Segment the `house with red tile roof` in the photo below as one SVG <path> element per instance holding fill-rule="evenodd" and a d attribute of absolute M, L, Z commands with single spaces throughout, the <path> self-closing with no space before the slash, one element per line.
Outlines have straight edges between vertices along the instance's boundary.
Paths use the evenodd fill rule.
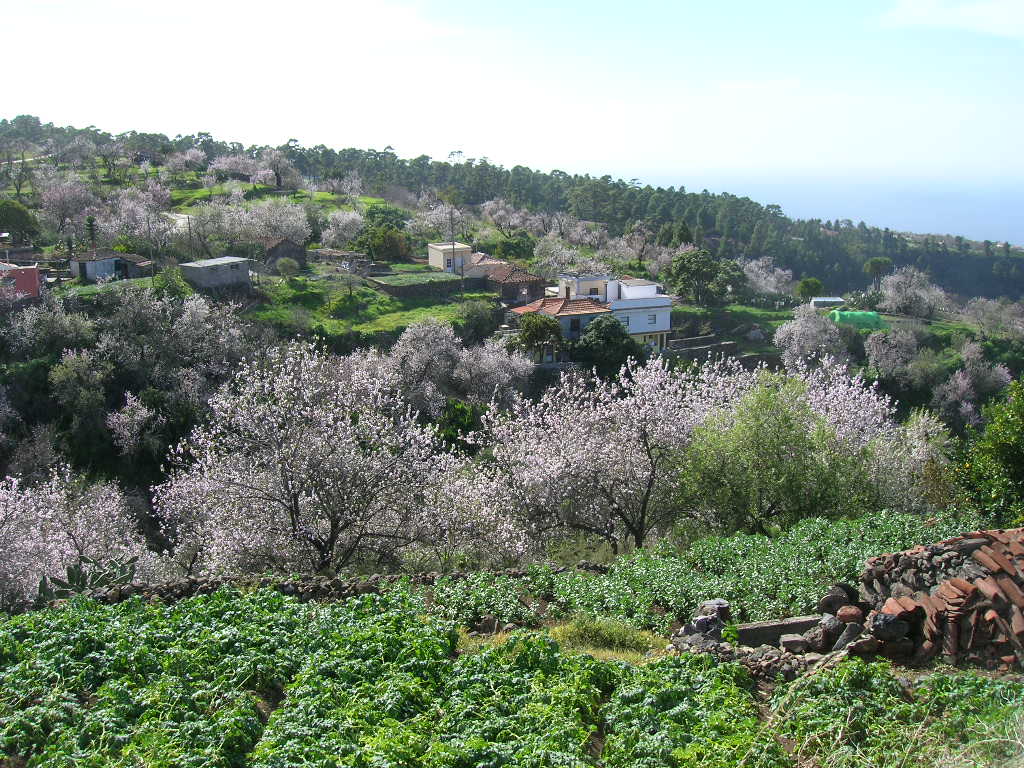
<path fill-rule="evenodd" d="M 518 317 L 531 313 L 545 314 L 558 320 L 562 330 L 562 337 L 567 340 L 577 340 L 590 322 L 597 318 L 612 313 L 610 307 L 590 297 L 571 298 L 567 296 L 541 298 L 525 305 L 512 308 L 511 312 Z"/>
<path fill-rule="evenodd" d="M 625 275 L 616 279 L 607 274 L 564 273 L 559 275 L 558 295 L 574 298 L 587 297 L 604 303 L 638 343 L 653 353 L 659 352 L 667 346 L 671 325 L 671 298 L 662 292 L 658 284 L 650 280 L 633 278 Z"/>
<path fill-rule="evenodd" d="M 507 305 L 516 305 L 534 301 L 543 298 L 546 284 L 545 278 L 533 274 L 517 266 L 506 263 L 498 263 L 490 267 L 486 274 L 486 280 L 489 290 L 499 294 L 500 300 Z"/>

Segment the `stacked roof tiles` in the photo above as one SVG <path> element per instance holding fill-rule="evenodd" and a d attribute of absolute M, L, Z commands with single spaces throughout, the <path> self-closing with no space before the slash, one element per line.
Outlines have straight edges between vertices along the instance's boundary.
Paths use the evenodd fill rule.
<path fill-rule="evenodd" d="M 1024 665 L 1024 528 L 1008 530 L 978 531 L 931 545 L 869 559 L 861 578 L 860 594 L 864 601 L 876 609 L 872 614 L 887 614 L 910 624 L 909 638 L 914 644 L 901 649 L 918 663 L 927 661 L 941 652 L 948 663 L 966 662 L 997 670 Z"/>

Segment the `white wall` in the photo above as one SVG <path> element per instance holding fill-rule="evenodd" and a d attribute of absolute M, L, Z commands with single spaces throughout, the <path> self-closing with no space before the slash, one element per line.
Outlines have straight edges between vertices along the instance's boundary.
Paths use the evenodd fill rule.
<path fill-rule="evenodd" d="M 84 262 L 86 266 L 86 273 L 88 281 L 94 281 L 100 278 L 111 277 L 115 275 L 116 269 L 116 259 L 112 258 L 99 261 L 94 261 Z"/>
<path fill-rule="evenodd" d="M 625 326 L 631 335 L 647 333 L 665 332 L 671 329 L 671 307 L 623 308 L 617 309 L 613 306 L 612 314 Z M 650 322 L 652 315 L 655 322 Z"/>
<path fill-rule="evenodd" d="M 454 251 L 450 243 L 428 244 L 428 262 L 432 268 L 452 272 L 457 272 L 461 270 L 463 263 L 468 263 L 472 250 L 470 246 L 456 242 Z M 450 259 L 452 264 L 447 264 Z"/>
<path fill-rule="evenodd" d="M 658 296 L 657 290 L 658 286 L 654 284 L 650 285 L 632 286 L 620 283 L 621 295 L 621 299 L 628 299 L 651 298 Z"/>

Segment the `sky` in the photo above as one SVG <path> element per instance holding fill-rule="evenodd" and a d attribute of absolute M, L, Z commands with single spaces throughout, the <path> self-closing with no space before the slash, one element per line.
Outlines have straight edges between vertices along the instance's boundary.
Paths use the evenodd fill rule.
<path fill-rule="evenodd" d="M 0 117 L 34 113 L 45 122 L 169 134 L 203 132 L 249 144 L 280 144 L 294 137 L 303 144 L 382 149 L 389 145 L 401 156 L 447 158 L 452 151 L 500 163 L 746 195 L 800 217 L 861 219 L 880 226 L 1024 242 L 1024 0 L 861 0 L 850 2 L 734 0 L 486 2 L 463 0 L 282 1 L 0 0 L 0 24 L 8 75 L 0 86 Z"/>

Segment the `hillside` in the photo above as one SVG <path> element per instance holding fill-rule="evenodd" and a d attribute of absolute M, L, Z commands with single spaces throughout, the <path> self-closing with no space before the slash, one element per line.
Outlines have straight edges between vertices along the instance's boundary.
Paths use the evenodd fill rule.
<path fill-rule="evenodd" d="M 797 279 L 810 276 L 822 279 L 830 292 L 840 293 L 868 286 L 864 265 L 873 257 L 891 258 L 896 267 L 912 265 L 929 272 L 942 287 L 958 296 L 1020 297 L 1024 292 L 1024 253 L 1007 243 L 975 242 L 959 237 L 899 233 L 845 220 L 792 220 L 776 205 L 766 205 L 733 195 L 640 186 L 606 176 L 570 175 L 558 171 L 542 172 L 519 166 L 507 170 L 484 159 L 451 164 L 423 156 L 405 160 L 388 151 L 307 147 L 292 141 L 276 150 L 298 175 L 297 180 L 270 176 L 275 194 L 284 185 L 300 189 L 314 179 L 319 190 L 293 194 L 292 200 L 309 203 L 325 212 L 337 206 L 334 193 L 343 190 L 346 179 L 358 178 L 364 191 L 411 208 L 441 191 L 460 205 L 473 207 L 497 198 L 542 217 L 544 230 L 565 234 L 566 216 L 604 226 L 611 238 L 645 227 L 652 245 L 667 247 L 692 242 L 722 257 L 771 258 L 779 268 L 792 270 Z M 29 115 L 0 121 L 0 156 L 7 190 L 19 199 L 31 192 L 31 165 L 19 161 L 34 152 L 50 163 L 97 153 L 97 147 L 111 148 L 106 157 L 97 158 L 106 175 L 101 184 L 117 186 L 125 171 L 123 157 L 158 168 L 165 158 L 197 149 L 205 162 L 242 154 L 253 159 L 269 147 L 244 147 L 203 134 L 176 137 L 130 132 L 116 137 L 95 128 L 55 127 Z M 215 184 L 204 185 L 197 175 L 179 171 L 171 174 L 172 204 L 183 212 L 225 190 Z M 238 178 L 249 178 L 247 168 Z"/>

